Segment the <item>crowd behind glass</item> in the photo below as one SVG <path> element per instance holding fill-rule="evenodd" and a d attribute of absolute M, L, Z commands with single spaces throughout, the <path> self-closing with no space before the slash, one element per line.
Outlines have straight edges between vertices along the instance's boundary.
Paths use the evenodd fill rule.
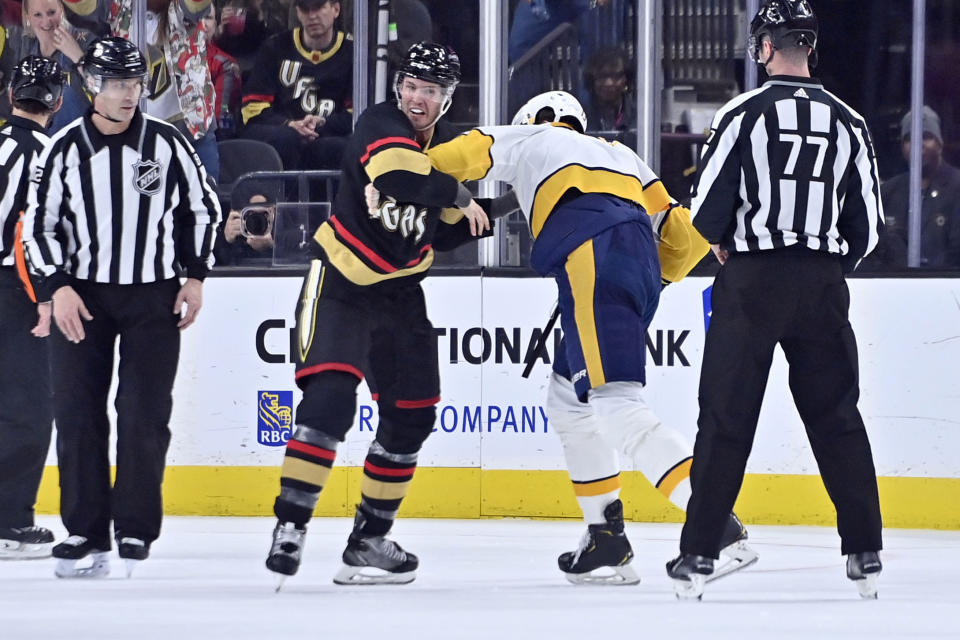
<path fill-rule="evenodd" d="M 209 136 L 195 135 L 199 154 L 210 175 L 221 177 L 219 189 L 226 213 L 217 244 L 218 265 L 225 271 L 234 266 L 276 267 L 275 248 L 284 245 L 288 264 L 299 243 L 273 237 L 278 207 L 310 226 L 329 209 L 319 205 L 308 213 L 294 203 L 332 201 L 330 182 L 324 179 L 307 184 L 290 179 L 251 181 L 237 185 L 229 169 L 231 148 L 258 159 L 245 170 L 336 171 L 343 142 L 351 129 L 354 0 L 216 0 L 192 29 L 203 32 L 215 102 Z M 900 0 L 834 0 L 816 4 L 820 18 L 819 65 L 813 73 L 868 119 L 877 151 L 887 229 L 877 250 L 861 266 L 858 273 L 956 273 L 960 267 L 960 163 L 960 89 L 951 67 L 960 57 L 960 7 L 949 0 L 927 1 L 921 187 L 920 268 L 907 269 L 909 187 L 911 4 Z M 568 89 L 582 100 L 591 132 L 635 147 L 637 139 L 636 74 L 636 0 L 510 0 L 508 103 L 518 105 L 545 86 Z M 744 89 L 745 0 L 694 1 L 664 0 L 660 157 L 655 160 L 670 194 L 688 194 L 696 171 L 697 152 L 716 108 Z M 450 46 L 459 54 L 464 76 L 446 120 L 462 131 L 478 124 L 480 96 L 479 1 L 391 0 L 386 55 L 391 69 L 411 43 L 428 39 Z M 0 34 L 0 85 L 4 86 L 0 118 L 7 112 L 5 85 L 18 58 L 33 52 L 57 57 L 70 72 L 94 33 L 72 12 L 72 0 L 1 0 L 4 30 Z M 520 217 L 503 224 L 499 265 L 523 268 L 530 238 Z M 283 103 L 283 61 L 298 55 L 317 70 L 316 86 Z M 82 86 L 71 84 L 53 129 L 60 128 L 87 108 Z M 370 97 L 374 95 L 377 2 L 370 2 Z M 445 258 L 447 268 L 479 265 L 475 247 Z M 256 153 L 262 147 L 225 146 L 226 141 L 238 139 L 272 145 L 277 153 Z M 164 15 L 175 0 L 146 0 L 152 15 Z M 710 274 L 717 266 L 709 254 L 698 270 Z M 219 140 L 220 157 L 207 148 Z M 298 227 L 300 240 L 310 235 Z"/>

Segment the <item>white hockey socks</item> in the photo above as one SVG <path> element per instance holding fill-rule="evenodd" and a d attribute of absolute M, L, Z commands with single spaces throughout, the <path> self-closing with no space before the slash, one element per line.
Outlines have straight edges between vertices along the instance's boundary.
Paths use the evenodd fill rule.
<path fill-rule="evenodd" d="M 571 381 L 551 373 L 546 405 L 546 412 L 551 425 L 561 439 L 569 473 L 578 502 L 587 524 L 602 524 L 606 522 L 603 512 L 606 506 L 619 497 L 620 489 L 619 463 L 616 453 L 600 432 L 593 408 L 588 404 L 579 402 Z"/>
<path fill-rule="evenodd" d="M 638 382 L 611 382 L 591 390 L 589 398 L 602 434 L 612 448 L 633 460 L 635 467 L 666 497 L 679 508 L 685 511 L 691 493 L 689 478 L 692 455 L 692 446 L 678 431 L 664 425 L 646 403 L 643 397 L 643 385 Z"/>

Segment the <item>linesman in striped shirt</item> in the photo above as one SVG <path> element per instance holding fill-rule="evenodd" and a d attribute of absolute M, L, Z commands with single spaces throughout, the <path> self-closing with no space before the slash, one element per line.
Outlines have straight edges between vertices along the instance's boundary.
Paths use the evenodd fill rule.
<path fill-rule="evenodd" d="M 46 340 L 37 340 L 49 335 L 50 305 L 36 305 L 32 292 L 17 276 L 15 265 L 22 252 L 18 252 L 18 221 L 26 203 L 28 180 L 48 139 L 44 130 L 62 103 L 65 75 L 57 62 L 40 56 L 27 56 L 14 68 L 9 93 L 12 115 L 0 129 L 0 289 L 0 401 L 0 559 L 49 557 L 54 538 L 51 531 L 34 525 L 34 508 L 52 431 L 52 403 Z"/>
<path fill-rule="evenodd" d="M 202 282 L 212 264 L 212 247 L 220 209 L 193 148 L 173 126 L 141 113 L 137 105 L 145 85 L 147 63 L 134 44 L 122 38 L 108 37 L 93 41 L 82 62 L 86 87 L 93 96 L 93 109 L 57 134 L 45 151 L 31 187 L 24 228 L 27 255 L 38 282 L 38 298 L 52 300 L 57 331 L 51 331 L 51 357 L 61 494 L 61 516 L 70 537 L 53 548 L 59 577 L 101 576 L 107 574 L 111 520 L 121 557 L 127 560 L 128 576 L 134 562 L 146 559 L 152 542 L 159 536 L 162 516 L 161 486 L 170 434 L 171 394 L 179 358 L 180 331 L 194 323 L 202 303 Z M 111 489 L 107 450 L 110 427 L 106 407 L 113 370 L 113 354 L 118 336 L 120 358 L 117 397 L 117 477 Z"/>
<path fill-rule="evenodd" d="M 691 473 L 692 493 L 680 542 L 681 555 L 666 566 L 680 597 L 699 598 L 712 571 L 725 521 L 740 490 L 757 423 L 775 347 L 780 344 L 790 368 L 790 388 L 828 493 L 835 504 L 842 553 L 847 555 L 847 574 L 865 597 L 876 597 L 875 577 L 880 573 L 881 521 L 875 468 L 865 427 L 857 407 L 859 392 L 857 346 L 848 317 L 849 295 L 844 277 L 876 246 L 883 219 L 874 149 L 864 119 L 809 76 L 816 57 L 817 20 L 807 0 L 766 0 L 751 25 L 750 52 L 771 78 L 760 88 L 733 99 L 716 114 L 702 157 L 692 205 L 694 227 L 707 239 L 722 265 L 712 289 L 712 315 L 706 338 L 699 393 L 700 412 Z"/>

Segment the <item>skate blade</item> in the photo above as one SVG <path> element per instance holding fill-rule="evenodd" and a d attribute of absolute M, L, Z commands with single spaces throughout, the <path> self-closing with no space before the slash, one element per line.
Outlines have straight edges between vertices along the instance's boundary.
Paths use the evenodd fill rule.
<path fill-rule="evenodd" d="M 746 568 L 757 562 L 759 554 L 751 548 L 743 541 L 739 541 L 721 550 L 721 554 L 727 556 L 727 561 L 715 569 L 711 575 L 707 576 L 705 582 L 709 583 L 729 575 L 735 572 Z"/>
<path fill-rule="evenodd" d="M 0 560 L 27 560 L 49 558 L 51 554 L 53 543 L 48 543 L 26 544 L 13 541 L 2 541 L 0 544 Z"/>
<path fill-rule="evenodd" d="M 701 600 L 707 576 L 695 573 L 690 575 L 688 579 L 673 579 L 676 598 L 682 601 Z"/>
<path fill-rule="evenodd" d="M 612 567 L 601 567 L 589 572 L 577 574 L 564 572 L 566 579 L 571 583 L 577 585 L 616 586 L 628 586 L 640 583 L 640 578 L 635 571 L 630 565 L 623 565 Z"/>
<path fill-rule="evenodd" d="M 877 580 L 878 582 L 879 573 L 872 573 L 864 576 L 864 578 L 855 580 L 855 581 L 860 597 L 864 599 L 877 599 L 878 597 Z"/>
<path fill-rule="evenodd" d="M 398 584 L 407 584 L 414 581 L 417 571 L 412 571 L 400 573 L 393 573 L 371 567 L 357 567 L 344 564 L 334 577 L 333 582 L 339 585 L 359 585 Z"/>
<path fill-rule="evenodd" d="M 126 558 L 124 559 L 125 567 L 125 574 L 127 579 L 131 578 L 133 574 L 135 569 L 142 561 Z"/>
<path fill-rule="evenodd" d="M 65 578 L 69 579 L 78 578 L 103 578 L 108 576 L 110 572 L 109 556 L 107 552 L 92 553 L 91 563 L 89 566 L 77 567 L 77 563 L 81 560 L 71 559 L 58 559 L 54 572 L 57 578 Z"/>

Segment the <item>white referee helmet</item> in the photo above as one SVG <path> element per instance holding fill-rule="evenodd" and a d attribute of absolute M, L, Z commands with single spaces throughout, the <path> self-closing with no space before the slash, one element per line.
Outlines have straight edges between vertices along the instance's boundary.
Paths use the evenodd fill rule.
<path fill-rule="evenodd" d="M 585 111 L 577 99 L 572 95 L 564 91 L 549 91 L 533 97 L 518 110 L 512 121 L 511 125 L 533 124 L 537 122 L 537 116 L 540 115 L 541 121 L 560 122 L 566 117 L 574 119 L 579 125 L 580 133 L 586 132 L 587 120 Z M 547 114 L 539 113 L 545 109 L 550 109 L 553 114 L 552 120 L 543 120 Z"/>

